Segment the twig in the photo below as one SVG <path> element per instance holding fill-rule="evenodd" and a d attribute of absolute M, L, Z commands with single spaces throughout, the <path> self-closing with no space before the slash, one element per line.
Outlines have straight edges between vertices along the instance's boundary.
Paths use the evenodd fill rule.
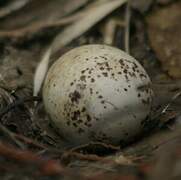
<path fill-rule="evenodd" d="M 107 144 L 99 142 L 92 142 L 90 143 L 81 145 L 73 148 L 68 151 L 71 152 L 79 152 L 81 150 L 82 152 L 82 150 L 87 148 L 88 150 L 88 147 L 97 146 L 98 148 L 98 146 L 102 148 L 103 149 L 111 149 L 112 151 L 116 151 L 120 150 L 120 147 L 111 145 L 109 144 Z"/>
<path fill-rule="evenodd" d="M 158 112 L 160 113 L 155 113 L 157 114 L 153 117 L 152 118 L 152 119 L 156 119 L 160 117 L 161 115 L 165 114 L 168 109 L 173 103 L 177 98 L 181 96 L 181 91 L 179 91 L 179 92 L 175 94 L 167 105 L 164 106 L 166 107 L 161 108 L 163 109 Z"/>
<path fill-rule="evenodd" d="M 7 137 L 22 149 L 26 149 L 26 146 L 20 142 L 20 141 L 15 138 L 14 133 L 13 133 L 4 126 L 1 124 L 0 125 L 0 131 L 3 132 L 6 137 Z"/>
<path fill-rule="evenodd" d="M 85 155 L 85 154 L 74 152 L 66 152 L 62 155 L 61 160 L 64 161 L 68 161 L 66 160 L 70 159 L 68 160 L 75 159 L 90 161 L 102 161 L 106 159 L 103 157 L 102 157 L 92 154 Z M 110 160 L 107 160 L 107 162 L 110 162 Z"/>
<path fill-rule="evenodd" d="M 181 96 L 181 91 L 177 93 L 176 93 L 172 98 L 170 102 L 164 107 L 161 113 L 162 114 L 166 112 L 167 110 L 176 99 Z"/>
<path fill-rule="evenodd" d="M 153 149 L 157 149 L 161 146 L 163 146 L 170 143 L 175 141 L 176 140 L 180 140 L 181 135 L 180 137 L 181 130 L 179 128 L 176 132 L 176 136 L 173 137 L 162 142 L 161 142 L 153 147 Z"/>
<path fill-rule="evenodd" d="M 125 30 L 125 50 L 129 55 L 130 51 L 129 43 L 130 41 L 130 25 L 131 13 L 130 4 L 130 0 L 128 0 L 127 3 L 125 17 L 125 25 L 126 23 Z"/>
<path fill-rule="evenodd" d="M 69 175 L 67 172 L 60 164 L 53 160 L 47 160 L 40 157 L 34 154 L 29 151 L 21 151 L 4 144 L 0 143 L 0 156 L 2 156 L 8 159 L 13 160 L 19 163 L 30 164 L 30 165 L 33 164 L 33 166 L 37 166 L 40 173 L 44 175 L 54 175 L 58 174 Z"/>
<path fill-rule="evenodd" d="M 48 148 L 44 145 L 37 142 L 36 141 L 24 136 L 20 134 L 15 134 L 14 132 L 14 137 L 26 143 L 27 144 L 35 146 L 39 148 L 45 149 Z"/>

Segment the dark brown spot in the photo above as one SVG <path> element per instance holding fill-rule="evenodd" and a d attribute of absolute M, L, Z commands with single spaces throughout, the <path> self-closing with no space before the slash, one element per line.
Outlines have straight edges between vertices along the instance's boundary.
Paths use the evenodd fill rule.
<path fill-rule="evenodd" d="M 106 58 L 103 56 L 98 56 L 100 57 L 104 59 Z"/>
<path fill-rule="evenodd" d="M 124 67 L 127 69 L 129 69 L 129 66 L 127 65 Z"/>
<path fill-rule="evenodd" d="M 77 87 L 81 89 L 82 90 L 84 90 L 86 88 L 86 84 L 77 84 Z"/>
<path fill-rule="evenodd" d="M 90 122 L 91 120 L 91 119 L 90 115 L 86 115 L 87 121 Z"/>
<path fill-rule="evenodd" d="M 105 68 L 109 71 L 113 69 L 109 67 Z"/>
<path fill-rule="evenodd" d="M 80 80 L 86 82 L 86 76 L 84 75 L 83 74 L 80 78 Z"/>
<path fill-rule="evenodd" d="M 84 121 L 80 119 L 80 120 L 77 121 L 78 124 L 80 124 Z"/>
<path fill-rule="evenodd" d="M 84 106 L 81 111 L 81 112 L 85 112 L 86 110 L 86 108 Z"/>
<path fill-rule="evenodd" d="M 130 71 L 129 74 L 131 77 L 136 77 L 136 75 L 133 71 L 132 74 Z"/>
<path fill-rule="evenodd" d="M 148 98 L 147 100 L 143 99 L 142 98 L 142 103 L 146 105 L 148 105 L 150 100 Z"/>
<path fill-rule="evenodd" d="M 120 58 L 119 62 L 121 66 L 124 66 L 125 65 L 123 60 L 121 59 Z"/>
<path fill-rule="evenodd" d="M 124 88 L 124 91 L 127 91 L 127 88 Z"/>
<path fill-rule="evenodd" d="M 141 77 L 147 78 L 147 76 L 145 74 L 141 73 L 140 76 Z"/>
<path fill-rule="evenodd" d="M 93 90 L 94 89 L 90 88 L 90 94 L 93 94 Z"/>
<path fill-rule="evenodd" d="M 69 96 L 71 100 L 72 103 L 78 103 L 78 102 L 81 97 L 80 93 L 79 92 L 75 90 L 74 92 L 69 94 Z"/>
<path fill-rule="evenodd" d="M 85 70 L 82 70 L 81 73 L 84 74 L 85 72 Z"/>
<path fill-rule="evenodd" d="M 125 75 L 125 78 L 128 83 L 129 79 L 127 75 Z"/>
<path fill-rule="evenodd" d="M 133 63 L 135 68 L 138 68 L 138 66 L 134 61 Z"/>
<path fill-rule="evenodd" d="M 75 123 L 72 124 L 74 125 L 72 126 L 77 127 L 77 124 Z"/>
<path fill-rule="evenodd" d="M 100 119 L 95 117 L 95 120 L 98 121 L 100 121 L 98 120 Z"/>
<path fill-rule="evenodd" d="M 70 83 L 71 87 L 74 83 L 72 82 Z"/>
<path fill-rule="evenodd" d="M 108 73 L 106 72 L 101 73 L 105 76 L 103 77 L 107 77 L 108 75 Z"/>
<path fill-rule="evenodd" d="M 91 82 L 95 82 L 95 79 L 93 78 L 92 77 Z"/>
<path fill-rule="evenodd" d="M 108 62 L 105 62 L 105 66 L 109 67 L 109 66 Z"/>
<path fill-rule="evenodd" d="M 78 110 L 73 112 L 73 116 L 70 118 L 74 121 L 75 120 L 78 120 L 80 116 L 80 111 Z"/>
<path fill-rule="evenodd" d="M 98 98 L 102 99 L 104 97 L 101 95 L 99 95 Z"/>
<path fill-rule="evenodd" d="M 124 69 L 123 71 L 126 75 L 128 73 L 127 69 Z"/>

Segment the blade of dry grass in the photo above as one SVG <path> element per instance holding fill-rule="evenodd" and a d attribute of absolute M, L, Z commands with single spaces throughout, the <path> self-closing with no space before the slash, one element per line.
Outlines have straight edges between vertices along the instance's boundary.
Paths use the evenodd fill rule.
<path fill-rule="evenodd" d="M 13 1 L 6 6 L 1 8 L 0 9 L 0 18 L 1 18 L 10 14 L 10 13 L 22 8 L 22 7 L 26 5 L 30 0 L 20 0 L 22 1 L 17 0 L 15 1 Z"/>
<path fill-rule="evenodd" d="M 45 76 L 48 68 L 49 60 L 50 56 L 61 48 L 65 46 L 78 37 L 83 34 L 109 14 L 119 7 L 124 4 L 127 0 L 111 0 L 104 1 L 106 0 L 102 1 L 99 1 L 102 3 L 93 3 L 90 8 L 86 11 L 85 12 L 85 16 L 82 17 L 78 20 L 72 24 L 66 27 L 62 32 L 57 35 L 49 49 L 46 51 L 41 61 L 36 70 L 34 78 L 34 88 L 33 95 L 36 96 L 40 90 Z"/>
<path fill-rule="evenodd" d="M 66 28 L 59 34 L 57 36 L 54 41 L 52 45 L 52 49 L 53 53 L 55 52 L 62 47 L 66 45 L 87 31 L 97 23 L 109 14 L 126 2 L 128 0 L 113 0 L 109 1 L 105 1 L 101 3 L 97 6 L 92 6 L 92 8 L 88 9 L 87 12 L 83 18 L 82 16 L 82 18 Z"/>
<path fill-rule="evenodd" d="M 130 39 L 130 24 L 131 12 L 130 5 L 131 1 L 129 0 L 128 0 L 125 16 L 125 20 L 126 24 L 125 29 L 125 50 L 129 55 L 130 51 L 129 43 Z"/>
<path fill-rule="evenodd" d="M 47 71 L 49 63 L 49 59 L 51 54 L 51 48 L 49 48 L 45 53 L 43 56 L 41 61 L 36 70 L 34 77 L 33 95 L 36 96 L 37 96 L 41 88 L 42 84 L 44 80 L 45 75 Z"/>

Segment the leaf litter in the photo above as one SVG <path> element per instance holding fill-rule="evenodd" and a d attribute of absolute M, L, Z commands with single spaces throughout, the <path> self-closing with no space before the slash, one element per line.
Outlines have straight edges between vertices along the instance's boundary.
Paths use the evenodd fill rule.
<path fill-rule="evenodd" d="M 174 76 L 170 77 L 163 67 L 164 65 L 153 46 L 153 42 L 148 41 L 149 33 L 151 26 L 145 27 L 145 21 L 149 24 L 149 18 L 160 11 L 171 7 L 178 3 L 177 1 L 170 3 L 163 7 L 158 5 L 156 1 L 149 4 L 142 4 L 146 9 L 143 14 L 141 9 L 133 7 L 129 8 L 131 12 L 130 20 L 125 23 L 125 7 L 126 1 L 115 0 L 115 4 L 111 1 L 102 0 L 100 1 L 78 1 L 81 3 L 75 8 L 71 6 L 71 0 L 67 1 L 57 1 L 52 4 L 53 9 L 48 14 L 51 20 L 51 12 L 53 15 L 51 21 L 47 20 L 40 28 L 35 28 L 31 31 L 32 25 L 37 22 L 41 24 L 42 18 L 40 12 L 40 17 L 31 24 L 22 22 L 23 26 L 7 31 L 9 34 L 1 34 L 2 47 L 0 57 L 0 114 L 1 122 L 0 131 L 1 135 L 0 150 L 1 164 L 0 168 L 4 170 L 0 175 L 1 179 L 6 179 L 15 177 L 19 179 L 39 179 L 43 178 L 52 179 L 116 179 L 149 179 L 153 180 L 165 178 L 169 179 L 173 179 L 181 177 L 180 164 L 181 147 L 180 136 L 181 134 L 179 122 L 181 109 L 181 100 L 180 96 L 181 82 L 179 78 Z M 40 89 L 47 70 L 52 61 L 54 54 L 58 51 L 66 52 L 70 48 L 86 43 L 88 38 L 91 37 L 93 43 L 97 43 L 97 31 L 100 39 L 104 40 L 104 35 L 100 30 L 103 25 L 112 17 L 116 17 L 123 24 L 115 29 L 112 34 L 113 44 L 115 46 L 115 41 L 125 43 L 125 34 L 128 23 L 130 26 L 130 32 L 128 33 L 130 53 L 138 59 L 148 71 L 153 81 L 153 86 L 156 96 L 153 108 L 153 114 L 156 115 L 157 126 L 132 143 L 124 147 L 114 147 L 108 144 L 92 143 L 77 147 L 65 146 L 60 137 L 50 125 L 41 100 L 41 93 Z M 44 37 L 50 32 L 45 30 L 47 24 L 51 24 L 50 29 L 60 26 L 66 26 L 58 29 L 50 39 L 44 43 L 30 40 L 32 37 L 37 38 L 35 34 L 44 31 Z M 23 6 L 12 12 L 7 16 L 4 14 L 5 21 L 13 25 L 12 18 L 14 13 L 20 14 L 24 13 L 23 9 L 29 3 L 38 4 L 33 0 Z M 56 18 L 53 10 L 56 3 L 62 3 L 62 8 L 67 5 L 69 10 L 65 12 Z M 85 23 L 86 19 L 86 12 L 88 17 L 92 11 L 91 9 L 100 10 L 95 19 Z M 27 38 L 27 31 L 21 35 L 15 36 L 14 32 L 23 32 L 22 28 L 29 29 L 29 38 Z M 62 36 L 71 31 L 72 26 L 77 32 L 69 37 Z M 33 86 L 33 79 L 37 73 L 42 75 L 38 76 L 36 81 L 38 85 Z M 43 57 L 47 58 L 43 65 L 39 64 L 39 60 Z M 32 17 L 35 15 L 31 11 L 27 16 Z M 35 6 L 35 13 L 37 17 L 37 9 L 41 6 Z M 82 23 L 88 26 L 82 28 L 80 23 Z M 34 87 L 34 95 L 39 95 L 39 97 L 32 97 Z M 38 103 L 34 107 L 34 102 L 38 100 Z M 48 2 L 43 7 L 50 6 Z M 116 46 L 121 48 L 119 42 Z M 6 42 L 6 37 L 11 38 Z M 16 42 L 14 45 L 14 38 L 16 38 Z M 3 8 L 9 8 L 4 5 Z M 1 25 L 5 24 L 3 20 Z M 57 22 L 63 22 L 61 25 Z M 147 8 L 152 6 L 153 9 Z M 34 7 L 30 5 L 30 9 Z"/>

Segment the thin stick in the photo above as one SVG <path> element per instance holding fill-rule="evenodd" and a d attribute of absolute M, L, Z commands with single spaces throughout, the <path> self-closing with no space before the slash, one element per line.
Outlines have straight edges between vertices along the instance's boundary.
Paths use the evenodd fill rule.
<path fill-rule="evenodd" d="M 14 133 L 9 130 L 4 126 L 0 124 L 0 131 L 4 133 L 5 136 L 7 137 L 19 147 L 22 149 L 26 149 L 26 146 L 18 140 L 15 138 Z"/>
<path fill-rule="evenodd" d="M 180 91 L 174 95 L 171 99 L 169 103 L 162 108 L 159 112 L 160 113 L 156 113 L 156 115 L 154 115 L 152 119 L 154 119 L 158 118 L 162 115 L 166 113 L 167 110 L 168 112 L 168 108 L 173 104 L 175 100 L 179 98 L 181 95 L 181 91 Z"/>
<path fill-rule="evenodd" d="M 180 91 L 174 95 L 171 100 L 163 109 L 161 113 L 162 114 L 164 114 L 172 104 L 175 100 L 181 96 L 181 91 Z"/>
<path fill-rule="evenodd" d="M 130 51 L 130 47 L 129 45 L 130 39 L 130 25 L 131 13 L 130 4 L 130 0 L 128 0 L 127 3 L 125 17 L 125 25 L 126 23 L 125 30 L 125 50 L 129 55 Z"/>

